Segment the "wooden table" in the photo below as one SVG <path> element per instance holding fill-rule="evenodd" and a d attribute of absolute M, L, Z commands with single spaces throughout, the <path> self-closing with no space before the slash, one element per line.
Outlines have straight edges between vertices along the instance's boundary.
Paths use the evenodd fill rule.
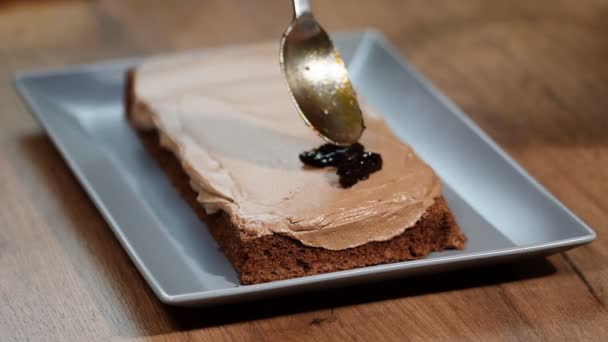
<path fill-rule="evenodd" d="M 608 59 L 608 4 L 605 0 L 501 1 L 473 0 L 360 1 L 350 0 L 316 0 L 315 7 L 319 20 L 331 31 L 372 25 L 385 34 L 413 64 L 461 107 L 509 153 L 555 195 L 598 232 L 598 239 L 590 245 L 557 255 L 499 267 L 410 279 L 270 301 L 199 310 L 174 309 L 161 304 L 153 295 L 45 133 L 26 110 L 9 82 L 14 72 L 26 68 L 68 65 L 110 58 L 278 38 L 291 16 L 288 1 L 199 0 L 13 1 L 0 1 L 0 340 L 33 340 L 72 341 L 149 339 L 162 341 L 195 340 L 371 340 L 602 340 L 608 340 L 608 238 Z"/>

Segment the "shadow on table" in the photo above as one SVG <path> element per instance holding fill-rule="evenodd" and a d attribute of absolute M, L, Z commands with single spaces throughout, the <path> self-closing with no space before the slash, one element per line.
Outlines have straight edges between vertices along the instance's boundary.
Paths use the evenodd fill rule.
<path fill-rule="evenodd" d="M 117 327 L 117 335 L 144 336 L 164 334 L 177 331 L 197 329 L 251 320 L 393 299 L 493 285 L 549 275 L 555 272 L 554 266 L 544 258 L 535 258 L 519 262 L 490 267 L 379 282 L 351 287 L 320 291 L 258 301 L 203 308 L 180 308 L 167 306 L 160 303 L 137 271 L 100 215 L 46 135 L 39 134 L 24 137 L 20 143 L 23 151 L 33 164 L 35 174 L 40 174 L 41 182 L 56 200 L 59 207 L 71 224 L 66 225 L 63 235 L 74 235 L 69 241 L 60 241 L 67 249 L 72 248 L 73 241 L 82 241 L 82 245 L 88 250 L 96 268 L 79 272 L 85 284 L 91 288 L 90 295 L 101 308 L 100 312 L 113 324 L 123 319 L 125 314 L 137 324 L 124 324 L 131 328 Z M 326 313 L 320 312 L 318 316 L 312 314 L 309 325 L 321 324 L 328 318 Z M 111 293 L 121 293 L 121 299 L 108 300 L 104 293 L 105 288 L 111 289 Z M 81 261 L 73 257 L 72 261 L 77 268 Z M 102 274 L 92 277 L 91 271 Z"/>
<path fill-rule="evenodd" d="M 351 305 L 431 294 L 492 285 L 526 279 L 545 276 L 555 272 L 553 265 L 544 258 L 535 257 L 531 259 L 509 264 L 422 276 L 371 283 L 363 285 L 353 286 L 287 296 L 246 303 L 224 305 L 212 308 L 188 308 L 166 307 L 166 311 L 170 316 L 179 330 L 189 330 L 250 320 Z M 309 325 L 318 325 L 329 319 L 326 313 L 321 312 L 318 316 L 310 317 Z"/>

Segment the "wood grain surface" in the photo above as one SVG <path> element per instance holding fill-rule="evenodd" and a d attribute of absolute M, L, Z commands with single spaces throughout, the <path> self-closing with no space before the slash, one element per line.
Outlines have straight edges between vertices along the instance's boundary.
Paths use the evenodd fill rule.
<path fill-rule="evenodd" d="M 53 341 L 132 340 L 183 341 L 256 340 L 302 341 L 307 340 L 518 340 L 608 340 L 608 237 L 608 59 L 608 0 L 499 1 L 475 0 L 422 0 L 400 1 L 315 0 L 316 15 L 329 31 L 372 26 L 385 34 L 411 62 L 467 113 L 512 156 L 557 197 L 597 231 L 599 237 L 592 244 L 558 255 L 490 268 L 435 275 L 260 302 L 194 310 L 177 309 L 162 305 L 153 295 L 61 157 L 15 93 L 10 81 L 17 70 L 90 62 L 96 60 L 278 38 L 290 19 L 290 6 L 287 0 L 179 0 L 111 0 L 89 1 L 63 0 L 0 1 L 0 341 L 45 340 Z"/>

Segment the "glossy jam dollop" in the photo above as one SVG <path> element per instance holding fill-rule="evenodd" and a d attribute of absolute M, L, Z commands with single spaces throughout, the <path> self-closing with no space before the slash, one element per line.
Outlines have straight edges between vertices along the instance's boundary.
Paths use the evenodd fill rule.
<path fill-rule="evenodd" d="M 307 165 L 320 168 L 325 167 L 336 167 L 339 178 L 340 185 L 346 189 L 354 185 L 360 180 L 368 179 L 370 174 L 379 170 L 382 168 L 382 158 L 380 154 L 371 152 L 365 150 L 363 145 L 356 143 L 349 146 L 339 146 L 331 144 L 325 144 L 313 150 L 303 152 L 298 156 L 302 162 Z"/>

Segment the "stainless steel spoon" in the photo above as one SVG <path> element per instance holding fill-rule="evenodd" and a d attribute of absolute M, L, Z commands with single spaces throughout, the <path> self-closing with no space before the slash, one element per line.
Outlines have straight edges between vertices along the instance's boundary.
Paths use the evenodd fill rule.
<path fill-rule="evenodd" d="M 365 128 L 362 115 L 355 92 L 348 77 L 347 71 L 344 63 L 327 34 L 314 18 L 311 12 L 311 0 L 294 0 L 294 18 L 284 34 L 281 41 L 280 64 L 291 94 L 304 121 L 316 131 L 321 137 L 330 142 L 339 145 L 348 145 L 357 142 Z"/>

